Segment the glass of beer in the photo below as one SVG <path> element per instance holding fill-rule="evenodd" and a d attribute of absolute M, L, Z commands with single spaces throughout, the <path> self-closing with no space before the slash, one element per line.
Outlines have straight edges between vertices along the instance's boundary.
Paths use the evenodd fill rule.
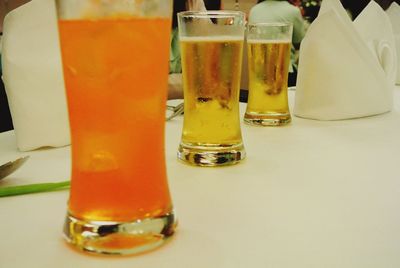
<path fill-rule="evenodd" d="M 292 31 L 292 23 L 259 23 L 248 25 L 247 38 L 247 46 L 249 82 L 249 94 L 248 103 L 244 119 L 245 122 L 252 125 L 271 126 L 278 126 L 287 124 L 291 121 L 291 117 L 288 105 L 288 91 L 287 87 L 288 77 L 288 71 L 290 62 Z"/>
<path fill-rule="evenodd" d="M 237 163 L 245 158 L 245 151 L 242 140 L 240 124 L 239 105 L 239 98 L 241 65 L 244 35 L 244 13 L 234 11 L 209 11 L 207 12 L 183 12 L 178 14 L 178 20 L 183 78 L 184 100 L 184 120 L 181 140 L 178 150 L 178 158 L 187 163 L 200 166 L 212 166 L 229 165 Z"/>
<path fill-rule="evenodd" d="M 56 0 L 58 17 L 59 34 L 71 134 L 72 175 L 68 211 L 64 227 L 64 236 L 69 243 L 84 251 L 108 254 L 134 254 L 154 249 L 162 244 L 173 234 L 176 223 L 167 181 L 164 147 L 165 108 L 167 88 L 172 2 L 168 0 L 137 1 L 115 0 Z"/>

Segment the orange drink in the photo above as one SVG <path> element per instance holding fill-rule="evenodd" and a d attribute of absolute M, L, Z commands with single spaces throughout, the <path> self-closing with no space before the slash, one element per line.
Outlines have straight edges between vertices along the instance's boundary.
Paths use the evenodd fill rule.
<path fill-rule="evenodd" d="M 122 13 L 103 18 L 63 19 L 59 12 L 59 32 L 71 132 L 72 176 L 68 213 L 64 231 L 67 241 L 86 251 L 111 254 L 130 254 L 149 250 L 158 246 L 173 233 L 175 222 L 167 180 L 164 147 L 165 106 L 167 90 L 169 47 L 171 22 L 169 17 L 128 16 Z"/>
<path fill-rule="evenodd" d="M 168 46 L 170 22 L 168 19 L 118 19 L 120 20 L 84 21 L 60 21 L 59 26 L 64 68 L 64 72 L 70 119 L 72 147 L 72 185 L 74 189 L 70 197 L 70 212 L 77 217 L 104 220 L 114 219 L 119 221 L 132 220 L 146 216 L 158 216 L 172 209 L 166 181 L 164 154 L 164 119 L 167 88 L 165 82 L 168 72 L 168 61 L 161 61 L 169 56 Z M 162 29 L 158 35 L 148 33 L 151 27 Z M 133 62 L 148 62 L 150 66 L 146 68 Z M 147 49 L 152 52 L 146 54 L 142 52 Z M 140 29 L 141 33 L 137 31 L 131 33 L 133 29 Z M 154 63 L 162 68 L 153 68 Z"/>

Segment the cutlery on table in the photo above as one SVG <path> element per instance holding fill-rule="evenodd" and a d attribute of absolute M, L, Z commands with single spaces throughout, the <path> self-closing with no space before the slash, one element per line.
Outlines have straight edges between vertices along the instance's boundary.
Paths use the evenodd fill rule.
<path fill-rule="evenodd" d="M 62 182 L 46 183 L 42 183 L 22 185 L 14 186 L 0 187 L 0 197 L 10 196 L 15 195 L 19 195 L 31 193 L 44 192 L 51 191 L 68 188 L 70 184 L 70 181 L 60 181 Z M 29 156 L 25 156 L 17 159 L 13 161 L 10 161 L 0 166 L 0 180 L 6 177 L 15 171 L 20 167 L 28 160 Z"/>
<path fill-rule="evenodd" d="M 183 102 L 175 106 L 167 105 L 167 110 L 169 110 L 173 112 L 171 115 L 166 118 L 166 121 L 168 121 L 177 116 L 183 114 L 184 110 L 184 104 Z"/>
<path fill-rule="evenodd" d="M 0 180 L 6 177 L 11 174 L 15 171 L 20 167 L 28 160 L 29 156 L 24 156 L 12 161 L 10 161 L 0 166 Z"/>

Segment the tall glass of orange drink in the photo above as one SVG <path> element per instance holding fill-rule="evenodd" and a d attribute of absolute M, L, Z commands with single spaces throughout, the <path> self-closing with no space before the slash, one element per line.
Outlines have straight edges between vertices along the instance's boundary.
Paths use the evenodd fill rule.
<path fill-rule="evenodd" d="M 59 33 L 71 133 L 72 169 L 71 188 L 67 215 L 64 228 L 64 234 L 67 241 L 83 251 L 110 254 L 134 254 L 153 249 L 163 244 L 165 240 L 173 234 L 176 223 L 167 181 L 164 148 L 165 102 L 166 100 L 172 1 L 162 0 L 135 1 L 130 0 L 56 0 L 57 6 Z"/>
<path fill-rule="evenodd" d="M 187 163 L 202 166 L 216 166 L 236 164 L 245 158 L 245 154 L 240 127 L 239 104 L 239 98 L 242 52 L 244 39 L 244 13 L 232 11 L 210 11 L 208 12 L 183 12 L 178 14 L 179 31 L 182 62 L 184 97 L 184 122 L 181 141 L 178 150 L 178 158 Z"/>

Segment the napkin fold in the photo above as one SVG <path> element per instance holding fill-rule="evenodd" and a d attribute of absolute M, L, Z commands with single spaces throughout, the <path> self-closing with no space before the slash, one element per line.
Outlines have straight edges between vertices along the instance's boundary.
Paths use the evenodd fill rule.
<path fill-rule="evenodd" d="M 354 21 L 354 25 L 357 31 L 360 35 L 378 61 L 387 77 L 390 86 L 395 84 L 397 69 L 397 56 L 394 36 L 389 17 L 385 13 L 382 9 L 375 1 L 371 1 L 365 9 Z"/>
<path fill-rule="evenodd" d="M 393 31 L 396 44 L 397 60 L 397 65 L 396 84 L 400 85 L 400 5 L 395 2 L 393 2 L 390 7 L 386 10 L 386 12 L 392 24 Z"/>
<path fill-rule="evenodd" d="M 356 21 L 352 22 L 339 0 L 323 0 L 318 18 L 310 26 L 306 35 L 301 44 L 300 57 L 294 112 L 296 116 L 313 119 L 324 120 L 337 120 L 364 117 L 384 113 L 391 110 L 393 103 L 394 78 L 397 66 L 393 35 L 390 22 L 384 11 L 373 1 L 365 8 Z"/>
<path fill-rule="evenodd" d="M 9 103 L 18 146 L 21 151 L 31 150 L 47 146 L 56 147 L 70 144 L 68 118 L 58 39 L 56 13 L 54 0 L 33 0 L 9 13 L 4 20 L 2 48 L 3 79 Z"/>

